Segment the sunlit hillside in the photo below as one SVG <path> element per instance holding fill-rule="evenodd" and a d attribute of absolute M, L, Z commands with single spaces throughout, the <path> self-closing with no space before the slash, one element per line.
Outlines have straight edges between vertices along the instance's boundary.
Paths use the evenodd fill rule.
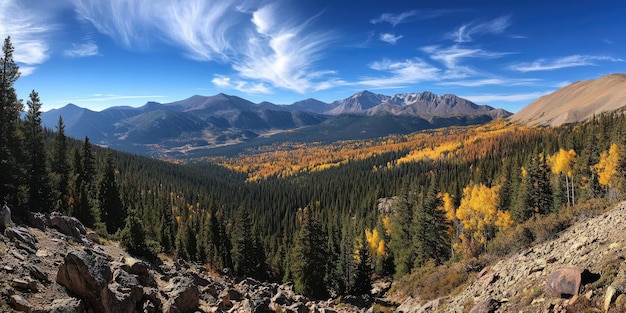
<path fill-rule="evenodd" d="M 366 159 L 383 153 L 396 152 L 398 156 L 394 161 L 383 164 L 378 164 L 373 167 L 373 171 L 389 169 L 400 164 L 428 159 L 436 160 L 443 157 L 450 157 L 454 156 L 462 160 L 486 156 L 491 151 L 498 148 L 498 143 L 512 136 L 522 136 L 526 133 L 536 131 L 536 129 L 507 122 L 502 120 L 498 120 L 481 126 L 453 127 L 434 130 L 427 130 L 405 135 L 392 135 L 370 140 L 352 140 L 338 141 L 331 144 L 315 143 L 301 143 L 293 142 L 250 148 L 245 152 L 233 157 L 211 157 L 198 159 L 215 163 L 240 172 L 248 173 L 250 182 L 272 176 L 284 177 L 309 172 L 320 171 L 345 164 L 352 161 Z"/>

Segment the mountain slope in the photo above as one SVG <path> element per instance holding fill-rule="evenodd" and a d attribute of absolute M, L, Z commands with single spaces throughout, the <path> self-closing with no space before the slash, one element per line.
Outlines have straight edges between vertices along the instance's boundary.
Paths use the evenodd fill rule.
<path fill-rule="evenodd" d="M 548 95 L 541 97 L 509 118 L 513 121 L 532 125 L 549 126 L 558 126 L 564 124 L 583 121 L 588 119 L 595 115 L 620 109 L 626 106 L 626 74 L 611 74 L 599 78 L 595 80 L 585 80 L 574 83 L 560 89 Z"/>

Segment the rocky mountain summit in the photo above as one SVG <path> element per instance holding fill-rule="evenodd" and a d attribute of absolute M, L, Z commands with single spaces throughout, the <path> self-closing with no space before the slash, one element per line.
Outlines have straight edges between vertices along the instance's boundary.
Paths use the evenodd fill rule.
<path fill-rule="evenodd" d="M 205 267 L 180 260 L 151 263 L 132 257 L 115 244 L 101 239 L 94 233 L 87 231 L 77 219 L 57 214 L 47 215 L 35 214 L 29 218 L 29 227 L 16 225 L 10 220 L 3 220 L 3 232 L 0 236 L 0 312 L 33 312 L 66 313 L 99 312 L 111 313 L 154 312 L 184 313 L 189 312 L 323 312 L 328 313 L 342 311 L 353 312 L 366 311 L 344 303 L 338 304 L 334 300 L 322 301 L 312 301 L 293 292 L 292 285 L 261 282 L 248 278 L 239 278 L 211 273 Z"/>

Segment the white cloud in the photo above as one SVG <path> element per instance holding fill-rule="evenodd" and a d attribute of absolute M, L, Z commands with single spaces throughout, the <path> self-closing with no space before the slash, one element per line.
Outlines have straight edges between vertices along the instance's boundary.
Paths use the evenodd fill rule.
<path fill-rule="evenodd" d="M 21 71 L 22 75 L 26 76 L 30 74 L 36 69 L 36 65 L 44 63 L 49 57 L 49 46 L 47 41 L 47 37 L 56 27 L 48 21 L 48 12 L 36 4 L 30 3 L 28 1 L 2 0 L 0 3 L 0 37 L 3 39 L 9 36 L 15 49 L 13 56 L 16 63 L 22 67 Z"/>
<path fill-rule="evenodd" d="M 400 35 L 396 35 L 389 33 L 381 33 L 379 37 L 380 40 L 386 42 L 390 44 L 397 44 L 395 43 L 404 36 Z"/>
<path fill-rule="evenodd" d="M 380 17 L 370 20 L 371 24 L 376 24 L 386 22 L 390 24 L 395 27 L 395 26 L 408 20 L 412 17 L 416 16 L 418 13 L 418 11 L 413 10 L 411 11 L 403 12 L 398 14 L 388 13 L 383 13 Z"/>
<path fill-rule="evenodd" d="M 72 48 L 64 51 L 64 55 L 70 57 L 86 57 L 98 55 L 98 46 L 93 42 L 87 42 L 89 43 L 79 44 L 72 44 Z"/>
<path fill-rule="evenodd" d="M 499 101 L 502 102 L 514 102 L 534 100 L 538 98 L 547 94 L 551 93 L 553 91 L 549 91 L 545 92 L 535 92 L 515 94 L 491 94 L 469 95 L 464 95 L 459 97 L 461 97 L 477 103 L 486 103 Z"/>
<path fill-rule="evenodd" d="M 435 81 L 440 79 L 439 75 L 440 70 L 437 68 L 420 59 L 415 58 L 402 61 L 393 61 L 386 59 L 382 61 L 373 63 L 369 65 L 371 69 L 388 73 L 387 75 L 382 77 L 366 77 L 357 82 L 357 85 L 365 86 L 373 88 L 397 88 L 409 84 L 416 83 L 422 81 Z"/>
<path fill-rule="evenodd" d="M 434 18 L 443 15 L 450 11 L 444 10 L 424 10 L 420 11 L 412 10 L 396 14 L 390 13 L 384 13 L 380 16 L 374 19 L 369 20 L 372 24 L 387 23 L 391 24 L 394 27 L 399 24 L 408 22 L 416 20 L 422 20 Z"/>
<path fill-rule="evenodd" d="M 539 59 L 535 61 L 526 63 L 519 63 L 511 66 L 510 69 L 521 72 L 544 71 L 573 67 L 586 66 L 593 66 L 598 61 L 623 62 L 622 59 L 606 56 L 580 55 L 573 55 L 555 59 Z"/>
<path fill-rule="evenodd" d="M 470 23 L 462 25 L 458 29 L 453 32 L 449 33 L 446 37 L 458 43 L 462 43 L 469 42 L 473 41 L 473 36 L 491 33 L 492 34 L 499 34 L 503 32 L 507 28 L 510 26 L 509 16 L 503 16 L 494 19 L 490 21 L 482 23 Z"/>
<path fill-rule="evenodd" d="M 422 48 L 422 51 L 428 54 L 431 59 L 442 63 L 447 69 L 446 74 L 446 78 L 461 78 L 473 75 L 475 71 L 471 68 L 460 64 L 462 59 L 473 58 L 488 59 L 501 57 L 511 53 L 503 52 L 497 52 L 489 51 L 477 48 L 467 48 L 456 44 L 452 46 L 444 48 L 437 46 L 427 46 Z"/>
<path fill-rule="evenodd" d="M 450 81 L 438 83 L 438 85 L 449 86 L 477 87 L 491 85 L 521 86 L 522 85 L 531 85 L 540 80 L 536 79 L 520 79 L 498 78 L 483 78 L 485 79 L 466 80 L 454 81 Z"/>
<path fill-rule="evenodd" d="M 292 15 L 281 11 L 285 7 L 274 4 L 254 8 L 252 2 L 242 4 L 235 0 L 212 1 L 198 0 L 175 1 L 163 0 L 139 0 L 135 1 L 119 0 L 102 1 L 98 0 L 73 0 L 76 6 L 78 14 L 85 20 L 90 21 L 99 32 L 108 35 L 126 46 L 139 49 L 150 46 L 155 40 L 163 40 L 183 49 L 187 57 L 200 61 L 215 61 L 231 65 L 238 77 L 229 82 L 228 86 L 237 89 L 267 93 L 271 87 L 286 89 L 301 93 L 321 88 L 334 72 L 317 69 L 315 65 L 333 37 L 330 33 L 316 33 L 309 30 L 315 17 L 305 21 L 285 18 Z M 225 83 L 218 77 L 214 83 Z"/>
<path fill-rule="evenodd" d="M 321 57 L 322 53 L 332 38 L 332 34 L 307 32 L 307 28 L 312 20 L 298 23 L 285 20 L 283 15 L 278 11 L 278 6 L 272 5 L 267 5 L 253 12 L 251 20 L 255 27 L 255 31 L 248 34 L 248 40 L 245 50 L 241 51 L 242 55 L 233 57 L 233 68 L 242 78 L 266 82 L 275 87 L 286 89 L 301 93 L 311 90 L 319 90 L 320 84 L 324 85 L 329 76 L 333 75 L 334 71 L 314 69 L 314 65 Z"/>
<path fill-rule="evenodd" d="M 220 88 L 229 89 L 234 89 L 245 93 L 260 94 L 270 94 L 272 90 L 265 85 L 261 83 L 251 83 L 246 81 L 234 79 L 227 77 L 218 75 L 212 79 L 212 83 L 216 86 Z"/>
<path fill-rule="evenodd" d="M 100 102 L 120 100 L 137 99 L 160 98 L 164 98 L 167 96 L 161 95 L 126 95 L 104 94 L 95 94 L 89 98 L 83 98 L 68 100 L 59 100 L 55 102 L 64 103 L 87 102 Z"/>

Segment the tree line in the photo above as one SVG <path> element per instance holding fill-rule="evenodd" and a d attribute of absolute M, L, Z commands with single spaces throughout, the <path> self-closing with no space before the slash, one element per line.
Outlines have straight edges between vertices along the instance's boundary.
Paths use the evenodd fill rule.
<path fill-rule="evenodd" d="M 25 118 L 20 118 L 24 105 L 17 97 L 13 84 L 19 77 L 19 69 L 13 60 L 13 48 L 8 37 L 3 46 L 0 92 L 0 198 L 12 206 L 16 217 L 26 221 L 28 213 L 58 211 L 75 217 L 101 235 L 119 239 L 130 252 L 152 258 L 162 254 L 206 264 L 218 271 L 228 267 L 236 275 L 276 281 L 292 281 L 297 291 L 318 298 L 334 295 L 366 293 L 374 276 L 401 277 L 428 264 L 476 256 L 486 251 L 489 242 L 497 234 L 533 218 L 559 213 L 562 208 L 596 198 L 622 199 L 626 193 L 624 180 L 626 135 L 626 118 L 623 113 L 603 114 L 587 122 L 554 128 L 524 128 L 513 125 L 491 124 L 487 126 L 417 134 L 426 141 L 410 147 L 401 145 L 402 139 L 390 143 L 400 148 L 386 150 L 378 147 L 375 153 L 343 160 L 339 165 L 292 175 L 268 175 L 262 179 L 249 180 L 248 172 L 235 171 L 207 162 L 173 164 L 99 147 L 85 138 L 79 141 L 65 136 L 62 117 L 53 131 L 41 128 L 41 102 L 35 90 L 29 96 Z"/>

